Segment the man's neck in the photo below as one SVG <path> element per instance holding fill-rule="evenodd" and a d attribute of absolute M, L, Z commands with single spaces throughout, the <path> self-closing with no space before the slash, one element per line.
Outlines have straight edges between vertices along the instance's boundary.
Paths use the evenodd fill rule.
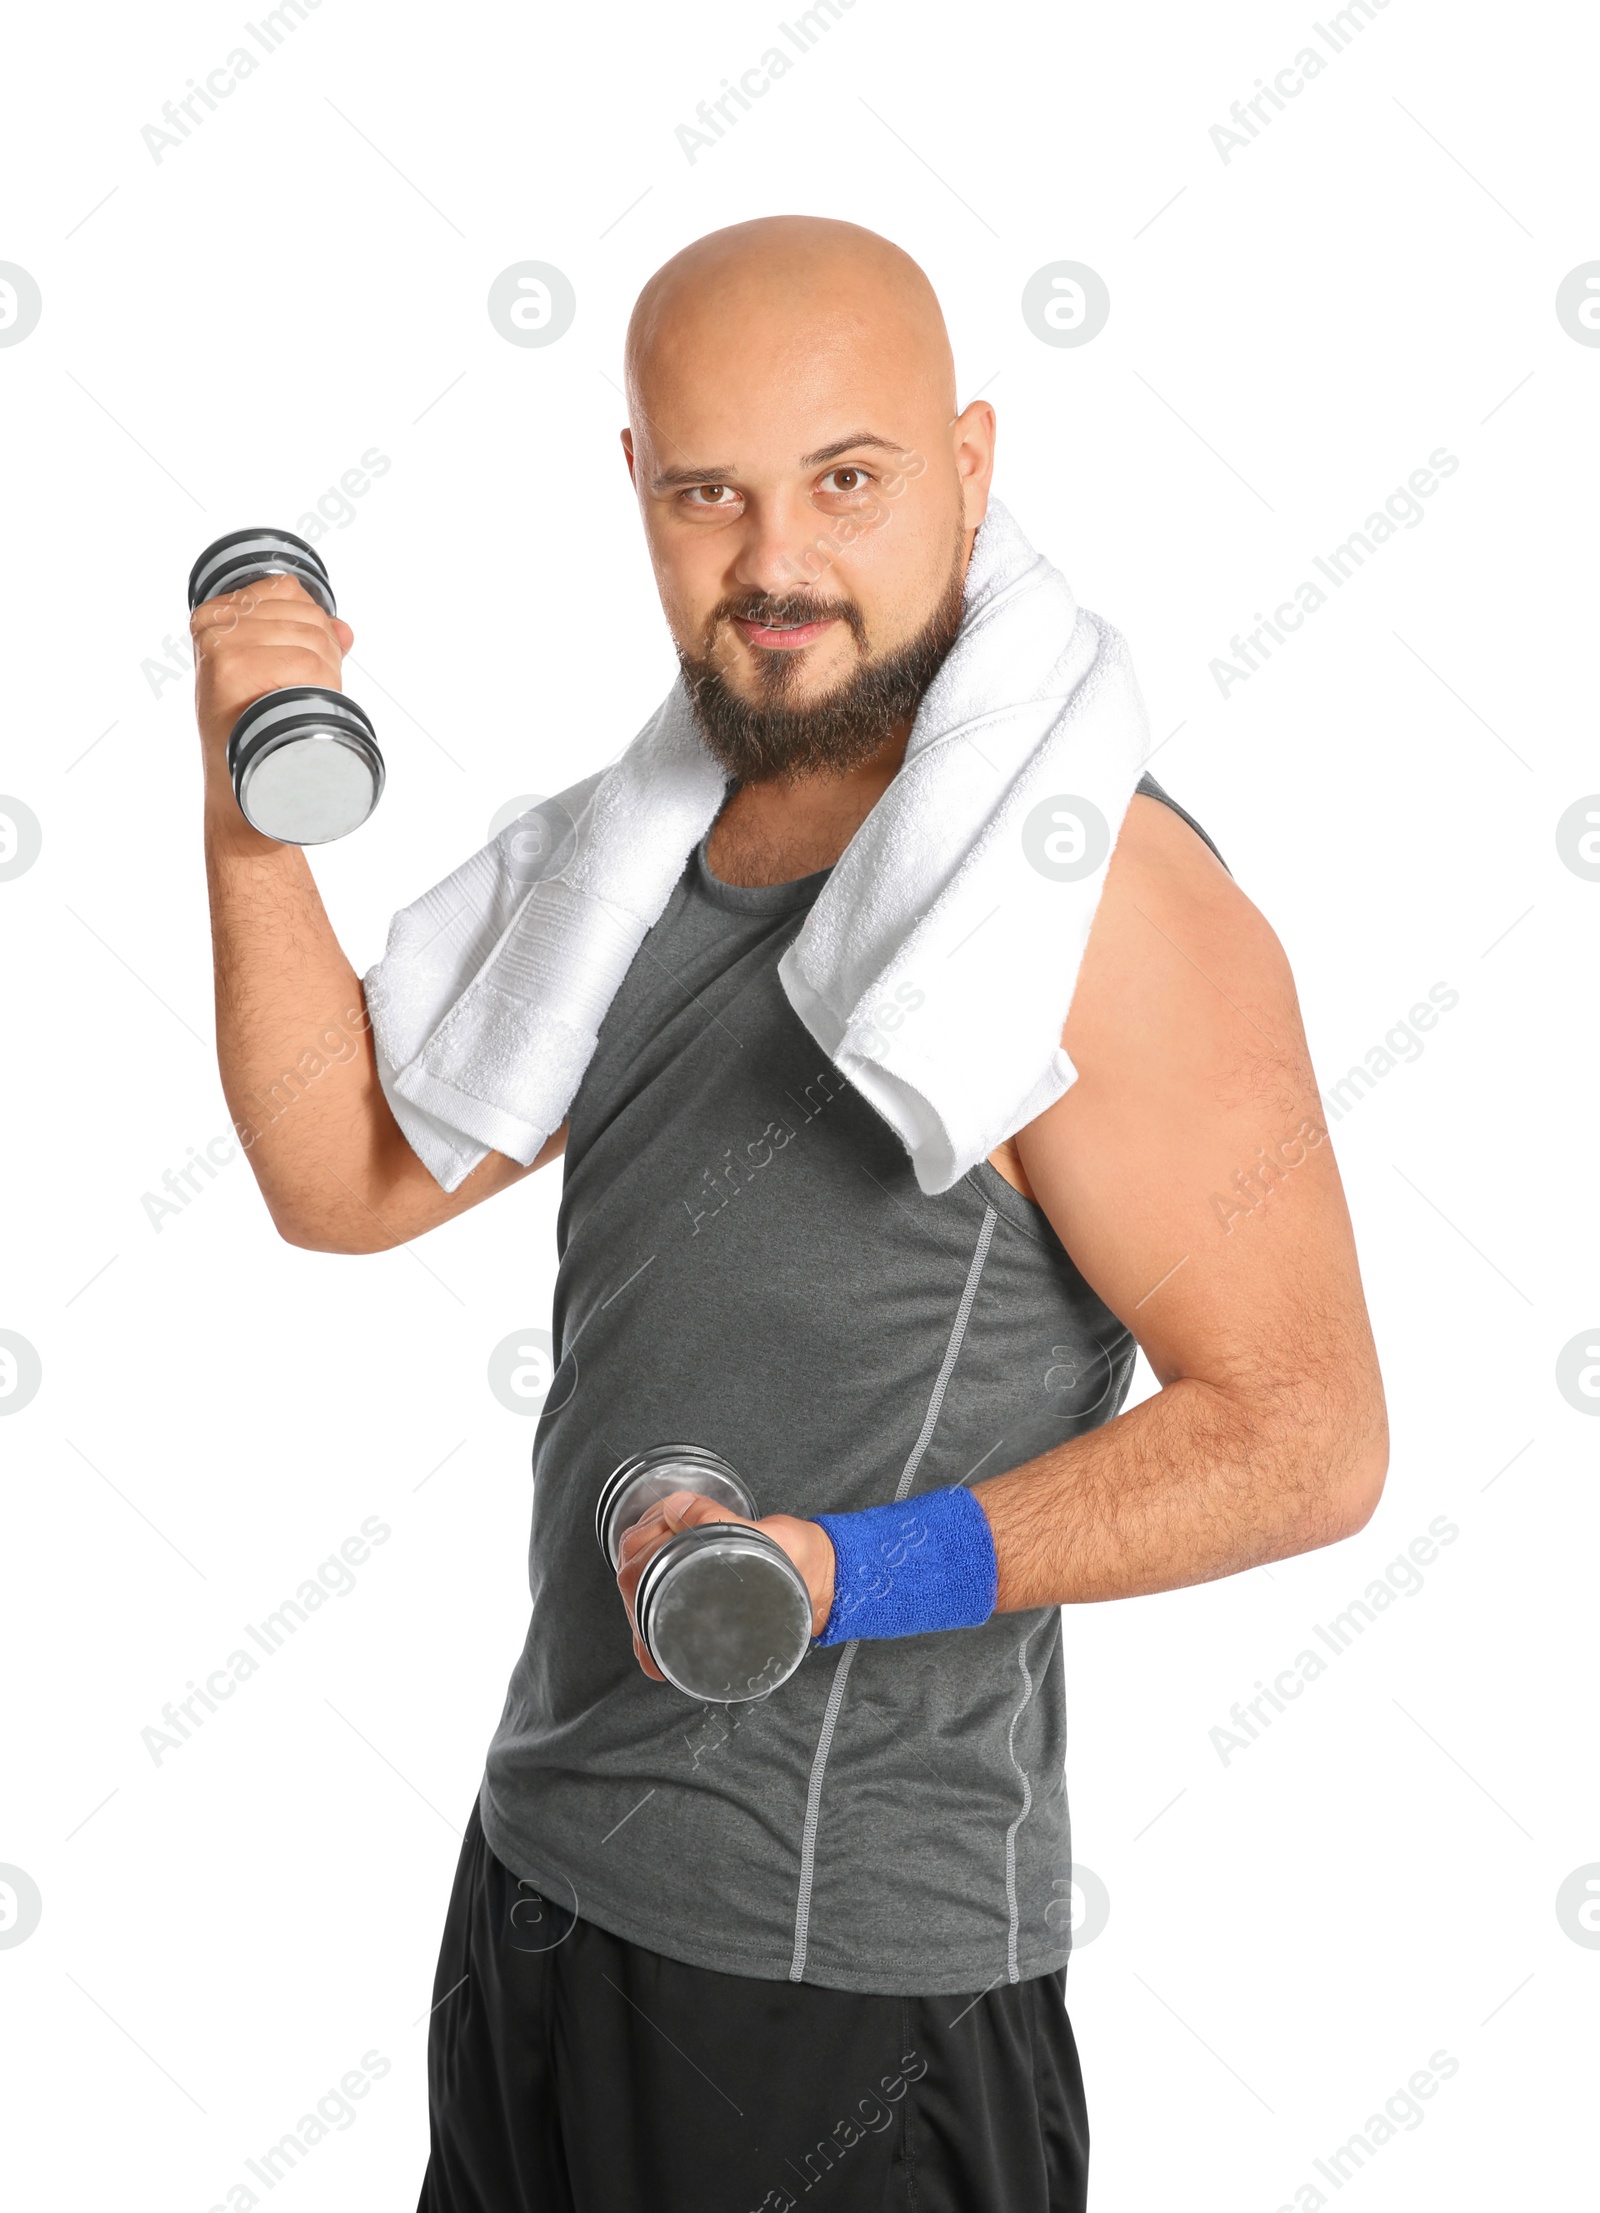
<path fill-rule="evenodd" d="M 792 881 L 834 865 L 901 766 L 910 732 L 909 724 L 894 734 L 866 763 L 842 773 L 820 773 L 793 780 L 776 780 L 738 786 L 727 800 L 708 837 L 707 856 L 712 873 L 725 883 L 750 887 Z"/>

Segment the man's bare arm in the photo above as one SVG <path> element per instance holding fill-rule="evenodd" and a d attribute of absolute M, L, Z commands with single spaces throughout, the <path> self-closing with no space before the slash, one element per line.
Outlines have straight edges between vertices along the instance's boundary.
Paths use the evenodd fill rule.
<path fill-rule="evenodd" d="M 1363 1526 L 1378 1501 L 1388 1458 L 1384 1398 L 1343 1193 L 1323 1124 L 1289 968 L 1273 932 L 1189 828 L 1160 802 L 1135 797 L 1110 866 L 1063 1037 L 1079 1078 L 1065 1097 L 998 1151 L 994 1164 L 1043 1207 L 1082 1274 L 1142 1344 L 1163 1389 L 1104 1426 L 973 1488 L 995 1537 L 999 1612 L 1135 1595 L 1202 1582 L 1339 1540 Z M 646 1562 L 676 1529 L 738 1517 L 700 1497 L 681 1492 L 655 1506 L 624 1537 L 618 1580 L 629 1615 Z M 789 1553 L 808 1583 L 818 1635 L 832 1610 L 836 1557 L 818 1522 L 775 1513 L 757 1523 Z M 658 1672 L 635 1632 L 635 1655 L 648 1676 Z"/>
<path fill-rule="evenodd" d="M 1196 1583 L 1342 1539 L 1366 1523 L 1380 1495 L 1388 1457 L 1384 1399 L 1343 1192 L 1323 1122 L 1288 964 L 1270 928 L 1190 830 L 1159 802 L 1135 798 L 1113 858 L 1063 1039 L 1079 1080 L 1015 1140 L 1024 1178 L 1086 1279 L 1138 1338 L 1163 1389 L 1096 1431 L 975 1487 L 997 1544 L 1000 1610 L 1127 1596 Z"/>
<path fill-rule="evenodd" d="M 349 1253 L 378 1251 L 413 1238 L 519 1180 L 563 1151 L 564 1124 L 529 1168 L 492 1152 L 453 1194 L 445 1194 L 405 1140 L 379 1083 L 362 988 L 328 921 L 303 850 L 260 836 L 239 812 L 225 765 L 226 738 L 242 708 L 271 689 L 304 683 L 339 687 L 342 656 L 353 641 L 348 625 L 331 619 L 291 579 L 275 578 L 199 607 L 192 618 L 197 668 L 197 706 L 205 773 L 205 840 L 214 952 L 217 1047 L 224 1093 L 273 1221 L 285 1240 L 313 1249 Z"/>

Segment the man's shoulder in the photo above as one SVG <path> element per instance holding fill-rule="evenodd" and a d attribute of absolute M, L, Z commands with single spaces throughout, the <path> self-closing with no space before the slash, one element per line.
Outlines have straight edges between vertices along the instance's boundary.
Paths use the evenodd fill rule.
<path fill-rule="evenodd" d="M 1098 932 L 1103 921 L 1120 933 L 1129 932 L 1134 921 L 1176 926 L 1186 938 L 1214 933 L 1235 944 L 1237 951 L 1281 949 L 1268 923 L 1194 823 L 1166 800 L 1137 791 L 1129 806 L 1112 858 L 1094 928 Z"/>
<path fill-rule="evenodd" d="M 1160 1057 L 1164 1041 L 1197 1044 L 1208 1032 L 1216 1051 L 1298 1052 L 1300 1022 L 1288 960 L 1274 929 L 1189 821 L 1162 800 L 1136 793 L 1122 825 L 1083 959 L 1063 1043 L 1080 1072 L 1107 1058 L 1123 1066 Z"/>
<path fill-rule="evenodd" d="M 1156 878 L 1176 878 L 1192 882 L 1197 890 L 1216 885 L 1231 885 L 1235 881 L 1199 824 L 1168 796 L 1140 788 L 1134 791 L 1118 838 L 1107 887 L 1113 874 L 1140 870 Z"/>

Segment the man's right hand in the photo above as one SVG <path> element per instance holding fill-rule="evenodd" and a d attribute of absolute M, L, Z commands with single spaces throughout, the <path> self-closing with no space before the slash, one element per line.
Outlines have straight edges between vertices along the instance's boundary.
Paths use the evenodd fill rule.
<path fill-rule="evenodd" d="M 354 633 L 343 619 L 329 616 L 293 577 L 275 575 L 200 605 L 191 616 L 197 679 L 197 713 L 209 779 L 226 775 L 225 752 L 228 737 L 241 712 L 267 693 L 283 688 L 312 685 L 341 690 L 342 659 L 354 643 Z"/>

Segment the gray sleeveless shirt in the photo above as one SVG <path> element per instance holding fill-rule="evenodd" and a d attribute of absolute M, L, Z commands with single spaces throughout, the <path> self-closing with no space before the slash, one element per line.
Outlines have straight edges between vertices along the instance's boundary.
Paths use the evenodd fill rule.
<path fill-rule="evenodd" d="M 865 1992 L 959 1994 L 1060 1968 L 1069 1954 L 1070 1868 L 1060 1610 L 1003 1614 L 967 1631 L 814 1649 L 791 1679 L 763 1701 L 707 1708 L 638 1670 L 621 1600 L 594 1538 L 595 1498 L 618 1461 L 661 1441 L 708 1445 L 741 1471 L 763 1512 L 836 1513 L 1002 1472 L 1108 1420 L 1123 1404 L 1135 1356 L 1131 1334 L 1084 1282 L 1044 1215 L 985 1162 L 943 1195 L 922 1194 L 898 1139 L 817 1046 L 786 1001 L 776 970 L 828 873 L 764 888 L 729 887 L 710 875 L 702 844 L 616 993 L 569 1117 L 553 1317 L 556 1370 L 534 1440 L 529 1632 L 488 1757 L 479 1810 L 490 1849 L 555 1903 L 655 1952 L 715 1970 Z"/>

